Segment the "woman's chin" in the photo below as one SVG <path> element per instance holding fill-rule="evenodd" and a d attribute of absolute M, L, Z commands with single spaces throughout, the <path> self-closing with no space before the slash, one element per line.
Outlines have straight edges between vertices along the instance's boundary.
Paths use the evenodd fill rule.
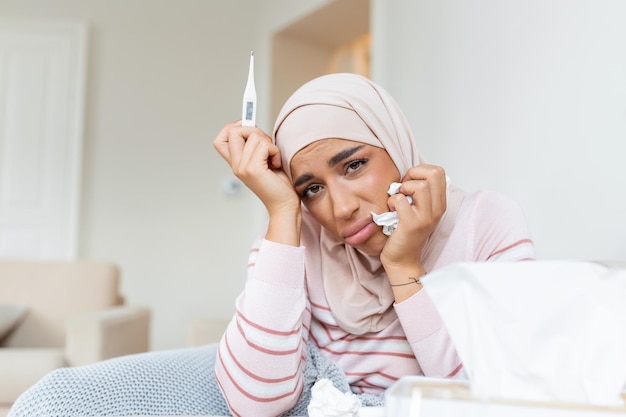
<path fill-rule="evenodd" d="M 375 234 L 367 241 L 361 244 L 353 246 L 354 247 L 363 253 L 369 256 L 375 257 L 379 257 L 387 241 L 388 237 L 382 233 L 382 229 Z"/>

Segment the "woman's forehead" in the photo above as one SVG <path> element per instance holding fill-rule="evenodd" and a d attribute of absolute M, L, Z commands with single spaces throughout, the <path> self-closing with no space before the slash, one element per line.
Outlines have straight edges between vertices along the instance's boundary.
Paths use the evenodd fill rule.
<path fill-rule="evenodd" d="M 386 153 L 384 148 L 357 141 L 333 138 L 331 139 L 323 139 L 315 142 L 300 150 L 292 159 L 290 165 L 290 171 L 292 179 L 297 183 L 303 181 L 300 177 L 304 175 L 308 177 L 314 176 L 318 168 L 333 167 L 337 165 L 363 150 L 378 150 Z"/>
<path fill-rule="evenodd" d="M 321 139 L 311 143 L 300 150 L 294 155 L 291 161 L 291 167 L 292 171 L 301 162 L 312 159 L 323 159 L 332 156 L 333 152 L 338 152 L 346 148 L 365 146 L 372 146 L 361 142 L 337 138 L 328 138 L 326 139 Z"/>

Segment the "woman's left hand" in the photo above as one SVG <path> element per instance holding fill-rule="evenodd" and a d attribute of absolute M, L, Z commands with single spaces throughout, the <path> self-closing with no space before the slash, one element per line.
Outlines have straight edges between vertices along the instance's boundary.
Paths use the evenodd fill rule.
<path fill-rule="evenodd" d="M 401 186 L 398 193 L 389 197 L 388 203 L 390 210 L 396 211 L 399 220 L 397 229 L 392 233 L 384 247 L 380 259 L 388 274 L 394 270 L 405 270 L 414 268 L 418 265 L 422 270 L 421 261 L 421 254 L 428 238 L 434 230 L 446 209 L 446 174 L 442 167 L 432 165 L 423 164 L 410 168 L 401 181 Z M 408 202 L 407 195 L 413 199 L 413 205 Z"/>

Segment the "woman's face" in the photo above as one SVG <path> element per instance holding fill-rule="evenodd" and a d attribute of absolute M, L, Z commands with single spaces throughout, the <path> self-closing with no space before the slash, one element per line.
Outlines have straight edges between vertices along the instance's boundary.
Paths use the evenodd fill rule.
<path fill-rule="evenodd" d="M 359 142 L 341 139 L 325 139 L 314 142 L 302 149 L 293 156 L 290 165 L 294 188 L 311 214 L 323 227 L 337 238 L 369 255 L 376 256 L 380 255 L 387 238 L 382 232 L 382 228 L 373 223 L 371 212 L 378 214 L 389 211 L 387 203 L 389 184 L 400 181 L 400 174 L 389 155 L 384 149 Z"/>

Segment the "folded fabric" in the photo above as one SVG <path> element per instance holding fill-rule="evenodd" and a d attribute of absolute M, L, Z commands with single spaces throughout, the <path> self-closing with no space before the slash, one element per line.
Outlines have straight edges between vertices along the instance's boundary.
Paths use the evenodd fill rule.
<path fill-rule="evenodd" d="M 622 404 L 620 393 L 626 382 L 626 291 L 626 269 L 611 269 L 595 263 L 567 261 L 538 261 L 532 262 L 461 263 L 431 271 L 422 281 L 441 316 L 463 362 L 474 394 L 480 397 L 614 406 Z"/>

